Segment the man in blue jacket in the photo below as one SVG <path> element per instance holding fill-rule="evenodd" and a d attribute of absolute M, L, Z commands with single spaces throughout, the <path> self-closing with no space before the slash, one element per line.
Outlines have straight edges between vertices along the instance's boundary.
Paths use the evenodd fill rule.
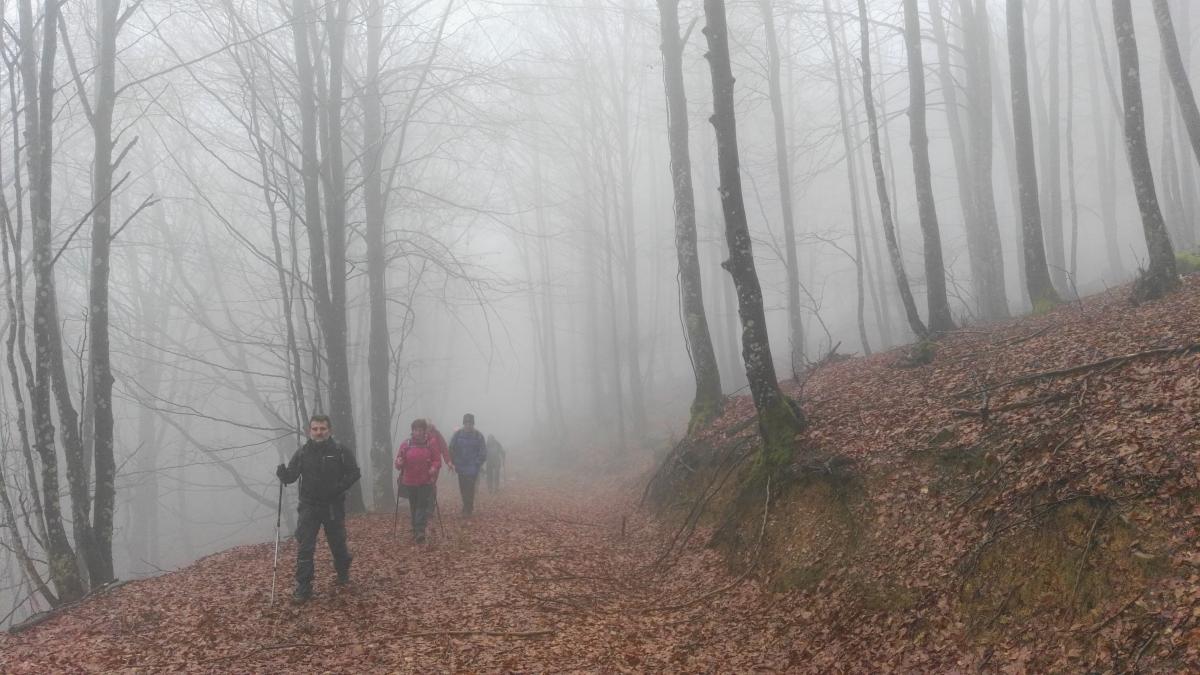
<path fill-rule="evenodd" d="M 454 432 L 449 444 L 450 453 L 458 478 L 463 504 L 463 514 L 468 517 L 472 515 L 477 481 L 481 468 L 486 460 L 486 441 L 484 435 L 474 427 L 474 414 L 468 413 L 463 416 L 463 426 Z"/>
<path fill-rule="evenodd" d="M 331 423 L 328 416 L 314 414 L 310 420 L 308 432 L 309 439 L 292 457 L 287 465 L 281 464 L 276 469 L 276 476 L 286 485 L 300 479 L 298 517 L 295 535 L 298 543 L 293 602 L 302 603 L 311 598 L 314 573 L 314 556 L 318 534 L 323 525 L 332 556 L 339 586 L 348 583 L 352 557 L 347 547 L 344 500 L 346 491 L 362 476 L 354 453 L 331 438 Z"/>

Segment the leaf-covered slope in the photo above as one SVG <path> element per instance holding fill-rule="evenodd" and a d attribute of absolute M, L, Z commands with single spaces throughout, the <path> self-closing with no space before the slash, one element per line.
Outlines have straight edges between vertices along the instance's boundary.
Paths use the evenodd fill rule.
<path fill-rule="evenodd" d="M 350 521 L 355 581 L 335 592 L 327 550 L 318 549 L 318 595 L 308 606 L 268 605 L 271 544 L 234 548 L 171 574 L 126 584 L 18 635 L 0 637 L 0 672 L 291 672 L 718 671 L 841 672 L 1200 671 L 1200 352 L 1174 349 L 1200 343 L 1200 278 L 1191 276 L 1182 291 L 1161 302 L 1131 309 L 1117 293 L 988 329 L 963 331 L 940 340 L 928 365 L 898 368 L 903 351 L 832 363 L 813 373 L 802 392 L 811 427 L 797 442 L 799 462 L 791 484 L 745 506 L 732 569 L 702 531 L 688 540 L 681 555 L 662 557 L 684 522 L 637 509 L 638 484 L 597 480 L 598 470 L 543 478 L 520 474 L 498 499 L 485 496 L 474 521 L 459 518 L 452 486 L 442 489 L 444 527 L 425 548 L 391 535 L 391 515 L 372 515 Z M 685 514 L 731 454 L 751 449 L 751 402 L 737 398 L 705 435 L 709 449 L 676 465 L 680 489 L 667 503 Z M 733 478 L 707 503 L 714 525 L 735 492 Z M 294 548 L 281 553 L 280 589 L 286 599 Z"/>

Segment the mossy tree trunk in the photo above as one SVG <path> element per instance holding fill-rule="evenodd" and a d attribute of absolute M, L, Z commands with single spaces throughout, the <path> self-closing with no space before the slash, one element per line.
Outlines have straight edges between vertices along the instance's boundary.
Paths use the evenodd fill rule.
<path fill-rule="evenodd" d="M 792 458 L 794 435 L 803 427 L 803 417 L 784 396 L 779 388 L 768 339 L 760 285 L 754 261 L 741 184 L 733 91 L 734 79 L 731 70 L 724 0 L 704 0 L 706 23 L 704 30 L 709 49 L 706 55 L 710 67 L 715 111 L 711 119 L 715 131 L 718 160 L 719 185 L 729 257 L 722 265 L 730 273 L 736 290 L 742 333 L 742 355 L 763 441 L 762 465 L 768 472 L 783 466 Z"/>
<path fill-rule="evenodd" d="M 678 15 L 679 0 L 659 0 L 665 89 L 668 117 L 668 139 L 675 210 L 675 241 L 679 270 L 680 300 L 683 310 L 686 346 L 692 361 L 696 387 L 691 409 L 689 432 L 713 419 L 720 412 L 723 399 L 719 372 L 704 306 L 698 250 L 696 216 L 690 157 L 687 109 L 682 63 L 684 42 L 681 36 Z"/>

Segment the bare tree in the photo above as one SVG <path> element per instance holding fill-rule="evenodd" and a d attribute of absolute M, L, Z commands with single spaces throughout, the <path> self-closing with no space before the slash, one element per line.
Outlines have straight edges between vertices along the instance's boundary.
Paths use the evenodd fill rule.
<path fill-rule="evenodd" d="M 684 40 L 680 33 L 677 0 L 658 0 L 661 25 L 664 78 L 668 119 L 668 139 L 674 200 L 675 226 L 675 244 L 679 269 L 679 290 L 685 329 L 685 345 L 691 358 L 696 387 L 691 408 L 689 432 L 706 423 L 719 414 L 723 399 L 720 376 L 704 306 L 697 240 L 696 212 L 692 178 L 686 96 L 682 63 Z M 779 168 L 781 172 L 781 188 L 786 192 L 787 161 L 785 156 Z M 790 199 L 784 196 L 786 218 L 790 218 Z M 781 127 L 781 121 L 776 124 L 777 140 Z M 789 267 L 789 294 L 791 282 L 790 277 L 795 269 Z"/>
<path fill-rule="evenodd" d="M 1007 19 L 1014 133 L 1022 218 L 1023 256 L 1025 264 L 1025 281 L 1035 312 L 1044 312 L 1061 301 L 1050 280 L 1043 241 L 1029 93 L 1026 59 L 1023 0 L 1007 0 Z"/>
<path fill-rule="evenodd" d="M 1200 162 L 1200 109 L 1197 105 L 1193 90 L 1188 77 L 1172 20 L 1171 12 L 1167 0 L 1153 0 L 1155 17 L 1162 44 L 1164 57 L 1171 82 L 1175 90 L 1178 103 L 1197 162 Z"/>
<path fill-rule="evenodd" d="M 1149 255 L 1149 265 L 1135 289 L 1135 299 L 1141 300 L 1157 298 L 1178 285 L 1174 252 L 1158 202 L 1146 140 L 1138 53 L 1130 0 L 1112 0 L 1113 16 L 1120 67 L 1124 114 L 1125 144 Z"/>
<path fill-rule="evenodd" d="M 910 93 L 909 119 L 910 123 L 910 146 L 912 151 L 917 197 L 923 240 L 928 308 L 928 328 L 934 333 L 942 333 L 954 328 L 946 291 L 946 279 L 938 220 L 933 192 L 926 125 L 926 99 L 920 25 L 917 0 L 904 0 L 904 32 L 906 47 Z"/>
<path fill-rule="evenodd" d="M 767 52 L 767 70 L 768 90 L 772 115 L 784 241 L 785 264 L 787 281 L 787 305 L 791 367 L 794 373 L 805 363 L 803 326 L 801 320 L 799 266 L 796 251 L 795 224 L 789 146 L 785 123 L 784 103 L 780 75 L 781 60 L 773 6 L 770 0 L 759 0 L 759 8 L 763 19 Z"/>
<path fill-rule="evenodd" d="M 872 73 L 870 47 L 870 24 L 865 0 L 858 0 L 861 48 L 861 60 L 863 93 L 871 150 L 871 154 L 883 227 L 889 258 L 910 329 L 919 337 L 925 337 L 927 330 L 919 315 L 904 268 L 896 234 L 892 208 L 883 164 L 879 132 L 872 85 Z"/>
<path fill-rule="evenodd" d="M 721 199 L 729 257 L 722 265 L 730 274 L 736 287 L 742 331 L 742 354 L 763 441 L 763 465 L 769 470 L 778 469 L 790 461 L 793 451 L 793 436 L 803 425 L 802 413 L 780 392 L 770 349 L 762 300 L 762 292 L 754 262 L 741 185 L 733 91 L 734 78 L 731 70 L 724 0 L 704 0 L 706 25 L 703 31 L 707 39 L 709 50 L 706 56 L 711 70 L 714 105 L 713 125 L 716 133 Z"/>

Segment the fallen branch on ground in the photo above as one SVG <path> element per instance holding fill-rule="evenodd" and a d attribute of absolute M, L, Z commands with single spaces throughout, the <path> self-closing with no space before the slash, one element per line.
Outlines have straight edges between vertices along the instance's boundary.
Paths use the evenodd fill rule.
<path fill-rule="evenodd" d="M 1001 388 L 1023 384 L 1039 380 L 1075 374 L 1098 368 L 1121 365 L 1134 360 L 1154 356 L 1182 355 L 1200 352 L 1200 342 L 1187 345 L 1152 349 L 1104 359 L 1097 361 L 1061 369 L 1033 373 L 1019 377 L 984 388 L 983 391 L 993 391 Z M 955 392 L 949 395 L 953 398 L 963 398 L 979 393 L 979 389 L 972 388 Z"/>

